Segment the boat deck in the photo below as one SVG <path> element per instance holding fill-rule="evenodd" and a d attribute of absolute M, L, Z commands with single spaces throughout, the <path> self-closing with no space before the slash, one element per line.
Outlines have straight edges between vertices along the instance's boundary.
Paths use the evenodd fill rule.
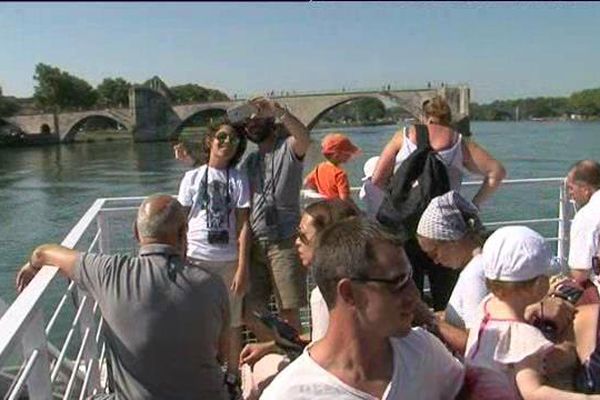
<path fill-rule="evenodd" d="M 104 391 L 105 380 L 100 377 L 106 349 L 102 336 L 103 322 L 97 304 L 93 298 L 62 278 L 57 278 L 57 267 L 45 266 L 30 284 L 5 311 L 0 319 L 0 389 L 7 399 L 17 399 L 26 392 L 30 399 L 71 398 L 83 399 Z M 82 251 L 112 253 L 119 252 L 137 254 L 138 246 L 132 236 L 131 227 L 143 197 L 98 198 L 62 241 L 62 245 Z M 555 245 L 556 254 L 564 267 L 568 251 L 568 233 L 574 210 L 568 198 L 564 178 L 552 178 L 511 180 L 505 181 L 501 190 L 505 199 L 511 199 L 513 190 L 520 196 L 538 192 L 540 186 L 552 191 L 556 206 L 556 213 L 551 218 L 541 214 L 543 210 L 529 214 L 523 219 L 488 220 L 488 212 L 484 211 L 483 218 L 486 227 L 521 224 L 530 226 L 536 230 L 556 233 L 545 237 Z M 310 329 L 310 309 L 300 310 L 304 329 Z M 468 189 L 478 186 L 480 182 L 465 182 L 464 186 Z M 511 203 L 494 205 L 494 207 L 514 207 Z M 352 188 L 355 195 L 359 188 Z"/>

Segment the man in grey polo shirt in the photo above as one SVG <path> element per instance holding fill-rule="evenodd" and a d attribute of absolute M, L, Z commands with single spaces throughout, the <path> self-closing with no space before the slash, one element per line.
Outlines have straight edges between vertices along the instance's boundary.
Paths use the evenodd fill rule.
<path fill-rule="evenodd" d="M 250 329 L 262 340 L 268 339 L 268 331 L 254 318 L 252 311 L 266 309 L 270 294 L 274 293 L 280 313 L 290 324 L 300 329 L 299 308 L 306 304 L 305 272 L 301 267 L 294 244 L 295 234 L 300 218 L 300 191 L 302 184 L 303 160 L 310 143 L 308 130 L 295 116 L 272 100 L 260 98 L 252 101 L 257 110 L 256 115 L 245 121 L 244 127 L 247 138 L 258 145 L 258 151 L 249 154 L 244 163 L 247 172 L 252 193 L 251 202 L 251 227 L 254 239 L 251 251 L 250 276 L 250 290 L 246 298 L 246 307 L 245 320 Z M 275 124 L 277 118 L 282 124 Z"/>
<path fill-rule="evenodd" d="M 185 263 L 187 220 L 183 208 L 176 199 L 166 195 L 155 195 L 147 198 L 139 208 L 136 224 L 136 237 L 141 245 L 138 256 L 89 254 L 50 244 L 40 246 L 34 251 L 29 262 L 17 274 L 17 288 L 20 292 L 44 265 L 53 265 L 80 287 L 89 292 L 98 303 L 105 322 L 104 334 L 107 345 L 110 370 L 109 385 L 115 399 L 225 399 L 224 379 L 219 360 L 226 354 L 229 313 L 227 289 L 220 278 L 197 267 L 189 267 Z"/>

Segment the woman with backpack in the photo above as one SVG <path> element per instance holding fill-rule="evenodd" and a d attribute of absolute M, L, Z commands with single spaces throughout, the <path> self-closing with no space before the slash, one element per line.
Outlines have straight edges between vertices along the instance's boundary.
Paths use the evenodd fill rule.
<path fill-rule="evenodd" d="M 448 104 L 442 97 L 437 96 L 424 102 L 422 123 L 426 128 L 427 141 L 433 151 L 446 168 L 448 190 L 460 190 L 465 169 L 474 174 L 483 176 L 483 183 L 472 200 L 473 204 L 478 207 L 496 191 L 506 174 L 504 166 L 473 140 L 464 136 L 451 127 L 452 114 Z M 432 305 L 436 311 L 444 309 L 458 276 L 457 272 L 434 263 L 421 249 L 416 239 L 416 231 L 411 228 L 405 248 L 414 269 L 414 278 L 419 290 L 423 292 L 424 275 L 427 274 L 431 285 Z M 398 167 L 414 153 L 419 147 L 417 127 L 413 126 L 395 134 L 383 150 L 372 177 L 373 184 L 384 190 L 388 187 L 390 179 Z M 444 193 L 437 193 L 436 196 Z"/>

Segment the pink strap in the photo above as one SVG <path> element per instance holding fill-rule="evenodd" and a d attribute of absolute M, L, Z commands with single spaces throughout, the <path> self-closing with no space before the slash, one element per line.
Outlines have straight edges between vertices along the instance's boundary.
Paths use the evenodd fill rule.
<path fill-rule="evenodd" d="M 470 353 L 466 358 L 473 359 L 478 352 L 480 348 L 481 338 L 489 321 L 495 320 L 496 321 L 508 321 L 519 322 L 519 319 L 506 319 L 492 318 L 489 313 L 487 309 L 488 303 L 490 299 L 488 299 L 484 304 L 484 317 L 481 322 L 479 328 L 477 336 L 477 342 L 474 349 Z"/>

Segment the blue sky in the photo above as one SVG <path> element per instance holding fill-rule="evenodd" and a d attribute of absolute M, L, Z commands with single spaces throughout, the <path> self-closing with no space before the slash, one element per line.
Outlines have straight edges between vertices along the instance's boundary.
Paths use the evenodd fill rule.
<path fill-rule="evenodd" d="M 0 83 L 5 95 L 28 96 L 33 93 L 35 65 L 39 62 L 55 65 L 96 85 L 105 77 L 121 76 L 130 81 L 139 82 L 158 74 L 169 86 L 191 82 L 220 89 L 229 94 L 256 94 L 275 90 L 300 91 L 348 88 L 378 88 L 388 83 L 395 87 L 422 88 L 429 82 L 469 83 L 474 101 L 485 102 L 495 99 L 547 95 L 568 95 L 573 91 L 600 86 L 600 3 L 386 3 L 382 2 L 342 3 L 304 3 L 0 3 Z"/>

